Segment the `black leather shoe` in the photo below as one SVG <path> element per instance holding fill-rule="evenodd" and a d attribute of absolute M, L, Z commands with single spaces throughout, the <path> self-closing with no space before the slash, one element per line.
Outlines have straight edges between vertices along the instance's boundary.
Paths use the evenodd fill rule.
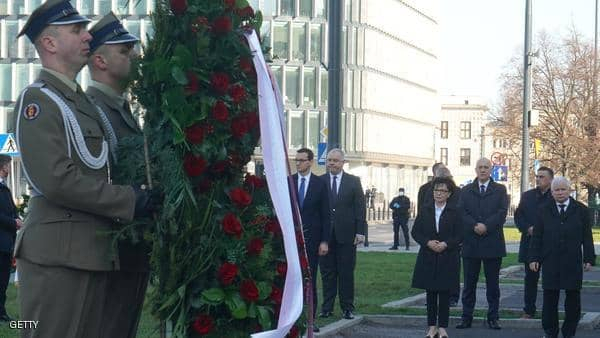
<path fill-rule="evenodd" d="M 9 322 L 15 320 L 9 316 L 9 315 L 5 313 L 6 314 L 0 315 L 0 322 Z"/>
<path fill-rule="evenodd" d="M 351 310 L 345 310 L 343 314 L 343 318 L 346 319 L 354 319 L 354 316 Z"/>
<path fill-rule="evenodd" d="M 397 246 L 393 246 L 388 249 L 390 250 L 398 250 L 398 247 Z"/>
<path fill-rule="evenodd" d="M 489 329 L 498 330 L 502 329 L 501 328 L 497 320 L 493 319 L 495 320 L 487 320 L 487 324 Z"/>
<path fill-rule="evenodd" d="M 330 311 L 322 311 L 319 316 L 321 318 L 327 318 L 332 316 L 332 312 Z"/>
<path fill-rule="evenodd" d="M 461 319 L 463 320 L 457 325 L 456 326 L 457 329 L 466 329 L 471 328 L 472 324 L 472 320 Z"/>
<path fill-rule="evenodd" d="M 313 332 L 318 332 L 316 333 L 320 332 L 320 328 L 316 325 L 318 324 L 313 324 Z"/>

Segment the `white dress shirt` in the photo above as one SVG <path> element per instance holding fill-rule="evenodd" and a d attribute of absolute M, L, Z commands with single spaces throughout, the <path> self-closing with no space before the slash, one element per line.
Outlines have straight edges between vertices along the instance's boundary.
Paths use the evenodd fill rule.
<path fill-rule="evenodd" d="M 439 223 L 441 215 L 446 206 L 446 204 L 442 205 L 444 206 L 438 207 L 437 205 L 433 205 L 435 206 L 435 218 L 436 228 L 436 232 L 439 233 Z"/>
<path fill-rule="evenodd" d="M 303 199 L 304 197 L 305 199 L 308 188 L 309 183 L 311 176 L 311 172 L 309 172 L 306 176 L 302 176 L 299 172 L 298 174 L 297 187 L 299 192 L 300 187 L 302 178 L 305 178 L 304 194 Z"/>
<path fill-rule="evenodd" d="M 556 206 L 559 213 L 559 215 L 561 210 L 560 205 L 562 205 L 560 204 L 565 205 L 564 211 L 566 212 L 568 208 L 570 200 L 568 197 L 567 200 L 561 203 L 557 202 L 556 201 Z"/>

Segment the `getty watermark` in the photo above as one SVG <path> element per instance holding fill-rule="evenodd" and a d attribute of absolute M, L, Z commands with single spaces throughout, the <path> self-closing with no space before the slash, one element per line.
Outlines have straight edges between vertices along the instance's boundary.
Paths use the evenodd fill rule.
<path fill-rule="evenodd" d="M 12 329 L 36 329 L 38 325 L 39 321 L 35 320 L 13 320 L 9 322 L 9 327 Z"/>

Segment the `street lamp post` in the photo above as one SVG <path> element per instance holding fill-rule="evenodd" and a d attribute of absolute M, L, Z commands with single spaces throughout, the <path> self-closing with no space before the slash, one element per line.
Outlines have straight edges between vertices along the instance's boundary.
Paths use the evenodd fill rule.
<path fill-rule="evenodd" d="M 521 193 L 522 193 L 529 189 L 529 115 L 531 111 L 532 70 L 532 56 L 531 50 L 532 12 L 532 5 L 531 0 L 526 0 L 524 52 L 524 77 L 523 100 L 522 142 L 521 171 Z"/>
<path fill-rule="evenodd" d="M 327 149 L 337 148 L 341 146 L 340 137 L 340 124 L 342 101 L 342 86 L 343 82 L 342 65 L 342 31 L 344 16 L 344 0 L 338 0 L 334 1 L 328 1 L 329 5 L 328 20 L 329 38 L 328 47 L 328 124 Z"/>

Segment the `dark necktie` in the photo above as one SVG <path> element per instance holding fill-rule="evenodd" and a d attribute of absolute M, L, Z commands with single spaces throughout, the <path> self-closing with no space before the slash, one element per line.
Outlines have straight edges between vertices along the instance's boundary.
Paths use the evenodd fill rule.
<path fill-rule="evenodd" d="M 334 203 L 337 202 L 337 176 L 334 175 L 332 178 L 333 179 L 331 187 L 332 199 L 332 200 Z"/>
<path fill-rule="evenodd" d="M 306 180 L 303 176 L 301 179 L 301 183 L 299 188 L 298 195 L 298 196 L 299 205 L 302 209 L 304 200 L 305 192 L 305 182 Z"/>
<path fill-rule="evenodd" d="M 559 204 L 560 211 L 560 215 L 562 219 L 565 215 L 565 209 L 566 205 L 564 204 Z"/>
<path fill-rule="evenodd" d="M 483 195 L 484 194 L 486 189 L 485 185 L 480 185 L 480 193 Z"/>

